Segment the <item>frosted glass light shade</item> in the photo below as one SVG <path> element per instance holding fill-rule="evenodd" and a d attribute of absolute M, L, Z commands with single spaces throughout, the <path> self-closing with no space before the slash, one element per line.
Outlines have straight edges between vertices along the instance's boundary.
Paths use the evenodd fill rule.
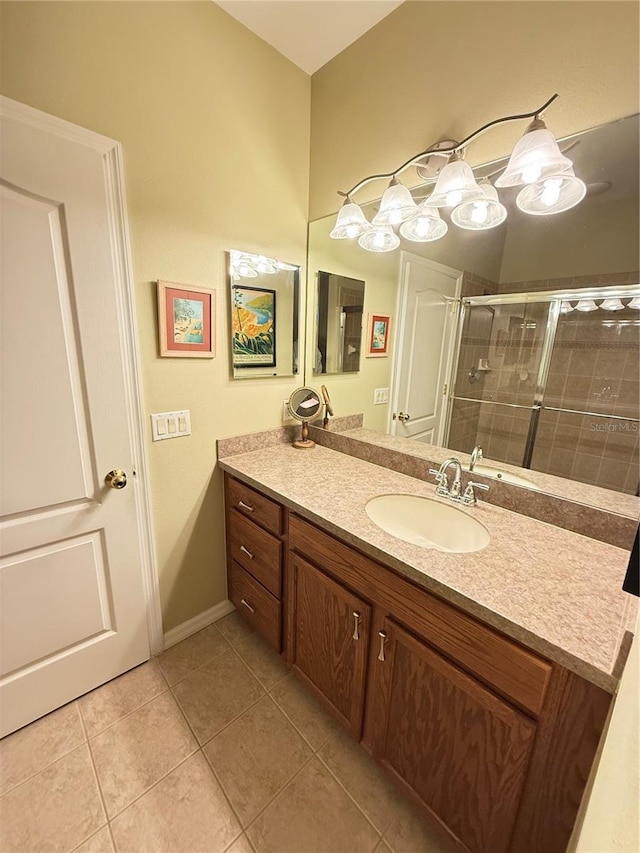
<path fill-rule="evenodd" d="M 265 256 L 259 256 L 256 262 L 256 268 L 258 273 L 263 274 L 275 274 L 277 271 L 275 261 Z"/>
<path fill-rule="evenodd" d="M 499 202 L 497 190 L 487 180 L 479 185 L 483 192 L 483 197 L 477 200 L 464 202 L 455 208 L 450 216 L 456 226 L 469 230 L 487 230 L 498 226 L 507 218 L 507 209 Z"/>
<path fill-rule="evenodd" d="M 347 197 L 338 214 L 335 226 L 330 233 L 330 237 L 334 239 L 357 238 L 371 227 L 361 208 Z"/>
<path fill-rule="evenodd" d="M 622 301 L 618 298 L 608 298 L 600 303 L 600 308 L 609 311 L 616 311 L 623 310 L 625 306 Z"/>
<path fill-rule="evenodd" d="M 478 186 L 470 166 L 461 159 L 454 159 L 444 166 L 439 176 L 432 194 L 424 203 L 429 206 L 438 207 L 456 206 L 463 203 L 483 198 L 483 189 Z"/>
<path fill-rule="evenodd" d="M 527 131 L 514 148 L 506 169 L 498 178 L 494 184 L 498 187 L 506 187 L 534 183 L 550 175 L 561 173 L 572 167 L 572 161 L 562 154 L 552 133 L 539 120 L 533 123 L 534 129 Z"/>
<path fill-rule="evenodd" d="M 403 185 L 393 178 L 382 197 L 379 210 L 373 218 L 372 222 L 374 226 L 394 226 L 406 221 L 416 215 L 418 207 L 408 188 Z"/>
<path fill-rule="evenodd" d="M 366 232 L 359 237 L 358 244 L 367 251 L 379 253 L 391 251 L 400 246 L 400 239 L 394 232 L 390 226 L 373 226 Z"/>
<path fill-rule="evenodd" d="M 640 297 L 634 297 L 627 305 L 627 307 L 632 309 L 639 310 L 640 310 Z"/>
<path fill-rule="evenodd" d="M 586 185 L 582 180 L 574 175 L 572 167 L 563 173 L 549 176 L 525 187 L 519 192 L 516 198 L 517 207 L 525 213 L 533 215 L 549 215 L 562 212 L 571 209 L 582 201 L 586 194 Z"/>
<path fill-rule="evenodd" d="M 429 242 L 437 240 L 443 237 L 448 232 L 448 226 L 446 222 L 441 219 L 439 212 L 437 208 L 429 208 L 424 201 L 418 208 L 418 214 L 408 221 L 403 223 L 400 228 L 400 234 L 408 240 L 415 242 Z"/>
<path fill-rule="evenodd" d="M 560 309 L 560 313 L 565 314 L 569 313 L 574 310 L 574 306 L 568 301 L 562 301 L 561 304 Z"/>
<path fill-rule="evenodd" d="M 249 256 L 240 256 L 234 266 L 234 272 L 241 277 L 246 278 L 254 278 L 258 276 L 253 257 Z"/>
<path fill-rule="evenodd" d="M 598 310 L 598 307 L 594 300 L 590 299 L 584 299 L 579 301 L 576 307 L 576 310 L 587 313 Z"/>

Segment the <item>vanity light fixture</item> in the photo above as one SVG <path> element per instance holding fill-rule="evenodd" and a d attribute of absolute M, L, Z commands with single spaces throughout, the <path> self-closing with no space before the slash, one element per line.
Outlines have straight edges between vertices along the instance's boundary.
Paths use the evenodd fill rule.
<path fill-rule="evenodd" d="M 389 226 L 398 225 L 407 220 L 411 219 L 417 214 L 418 206 L 414 200 L 408 188 L 401 184 L 398 179 L 394 176 L 382 197 L 379 210 L 372 219 L 373 226 Z"/>
<path fill-rule="evenodd" d="M 339 192 L 345 199 L 330 236 L 335 239 L 357 238 L 360 246 L 370 251 L 390 251 L 401 244 L 393 229 L 397 225 L 402 236 L 415 242 L 426 242 L 439 239 L 447 233 L 447 224 L 439 217 L 428 217 L 427 209 L 452 208 L 451 219 L 454 224 L 467 230 L 480 231 L 499 226 L 506 218 L 507 212 L 499 200 L 495 187 L 524 186 L 515 200 L 521 212 L 533 215 L 550 215 L 570 209 L 582 201 L 586 194 L 586 184 L 574 174 L 572 161 L 561 152 L 555 139 L 540 116 L 558 98 L 556 93 L 536 110 L 528 113 L 506 116 L 489 122 L 460 141 L 441 141 L 408 160 L 392 172 L 368 176 L 355 185 L 348 193 Z M 515 146 L 504 173 L 497 178 L 494 187 L 487 179 L 477 184 L 471 168 L 463 159 L 464 148 L 493 125 L 525 119 L 531 120 L 524 134 Z M 371 182 L 384 179 L 390 182 L 381 199 L 380 207 L 370 224 L 360 206 L 353 201 L 354 194 Z M 398 181 L 399 175 L 413 167 L 419 177 L 435 184 L 434 190 L 425 201 L 417 205 L 409 189 Z M 430 169 L 430 161 L 438 157 L 437 168 Z M 448 162 L 441 168 L 441 162 L 447 158 Z"/>
<path fill-rule="evenodd" d="M 569 301 L 563 300 L 560 307 L 560 314 L 566 314 L 572 312 L 576 308 Z"/>
<path fill-rule="evenodd" d="M 255 278 L 261 275 L 269 275 L 276 274 L 278 269 L 291 268 L 290 265 L 284 265 L 274 259 L 261 255 L 257 255 L 234 253 L 231 263 L 231 274 L 233 279 L 237 281 L 241 278 Z"/>
<path fill-rule="evenodd" d="M 634 297 L 627 305 L 627 307 L 632 309 L 639 310 L 640 310 L 640 297 Z"/>

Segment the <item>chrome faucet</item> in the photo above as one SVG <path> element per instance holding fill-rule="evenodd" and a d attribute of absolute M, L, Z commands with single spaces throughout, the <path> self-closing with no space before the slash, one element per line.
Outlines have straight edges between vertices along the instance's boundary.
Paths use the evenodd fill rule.
<path fill-rule="evenodd" d="M 474 448 L 472 452 L 469 466 L 469 470 L 471 473 L 474 469 L 475 465 L 483 459 L 483 452 L 481 446 L 477 445 Z"/>
<path fill-rule="evenodd" d="M 454 457 L 450 457 L 443 462 L 438 470 L 430 469 L 429 473 L 434 475 L 437 484 L 436 493 L 438 495 L 466 505 L 473 505 L 477 503 L 477 498 L 475 493 L 475 489 L 488 490 L 490 486 L 469 481 L 466 486 L 464 492 L 462 492 L 462 467 L 460 461 Z M 454 470 L 454 479 L 450 487 L 447 473 L 447 469 L 453 465 Z"/>

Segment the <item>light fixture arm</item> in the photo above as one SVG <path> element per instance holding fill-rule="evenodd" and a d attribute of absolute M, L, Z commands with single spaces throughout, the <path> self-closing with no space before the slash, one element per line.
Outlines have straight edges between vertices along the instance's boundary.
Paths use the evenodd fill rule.
<path fill-rule="evenodd" d="M 348 198 L 367 184 L 375 180 L 387 179 L 391 180 L 408 168 L 416 164 L 427 155 L 434 154 L 453 154 L 459 151 L 487 130 L 495 125 L 507 122 L 528 119 L 536 119 L 560 96 L 556 93 L 547 100 L 542 106 L 531 112 L 507 116 L 490 121 L 453 146 L 442 148 L 432 147 L 412 157 L 391 173 L 375 174 L 362 179 L 347 192 L 337 191 L 341 197 Z"/>

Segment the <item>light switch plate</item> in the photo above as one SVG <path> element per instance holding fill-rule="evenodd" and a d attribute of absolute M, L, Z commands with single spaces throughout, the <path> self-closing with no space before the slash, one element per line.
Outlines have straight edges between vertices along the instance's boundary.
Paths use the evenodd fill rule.
<path fill-rule="evenodd" d="M 383 388 L 376 388 L 374 391 L 374 405 L 388 404 L 389 400 L 389 387 Z"/>
<path fill-rule="evenodd" d="M 151 414 L 152 430 L 152 437 L 153 441 L 157 441 L 176 438 L 191 435 L 190 410 L 177 411 Z"/>

